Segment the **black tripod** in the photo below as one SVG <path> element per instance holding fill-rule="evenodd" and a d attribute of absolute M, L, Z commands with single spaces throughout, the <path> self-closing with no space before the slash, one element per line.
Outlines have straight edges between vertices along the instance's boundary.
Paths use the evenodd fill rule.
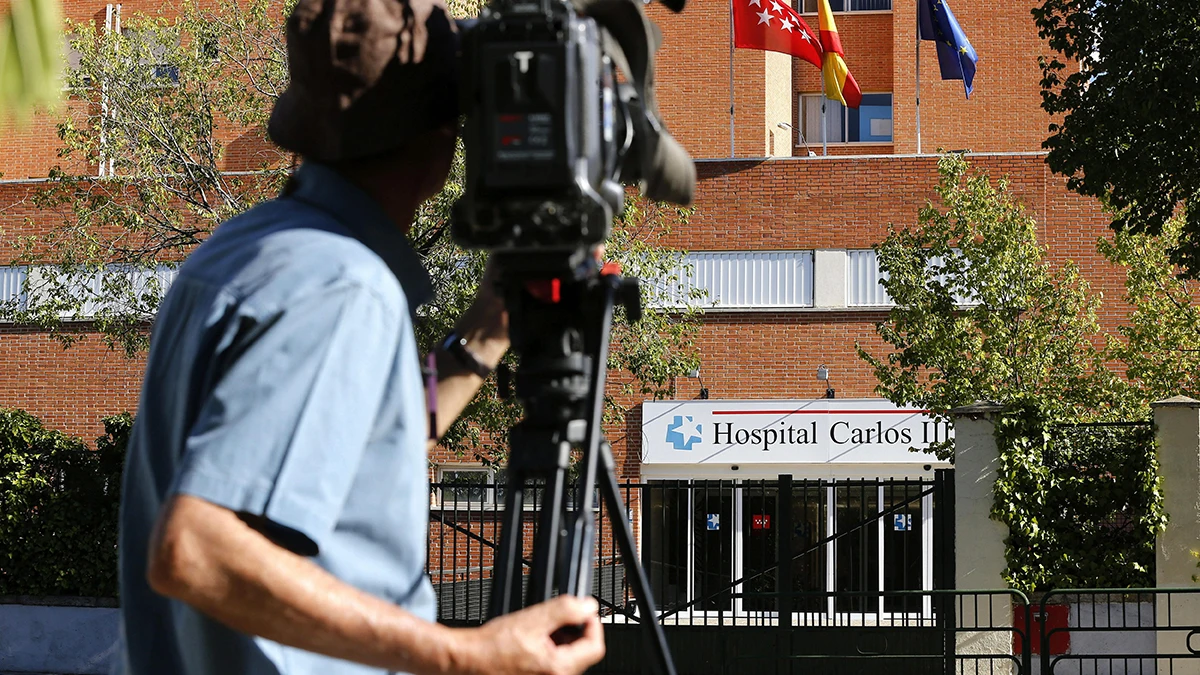
<path fill-rule="evenodd" d="M 595 539 L 592 485 L 598 485 L 642 617 L 659 675 L 675 675 L 675 669 L 651 597 L 647 578 L 637 559 L 630 523 L 622 516 L 626 512 L 619 493 L 610 445 L 602 439 L 601 422 L 613 310 L 619 299 L 632 322 L 641 315 L 640 291 L 636 279 L 623 279 L 615 268 L 599 270 L 592 264 L 571 278 L 541 279 L 519 278 L 503 284 L 509 314 L 512 349 L 521 357 L 515 380 L 515 393 L 524 406 L 525 417 L 512 428 L 503 527 L 496 559 L 491 601 L 491 617 L 521 609 L 525 489 L 545 491 L 533 545 L 532 566 L 525 606 L 549 600 L 556 592 L 585 597 L 591 594 Z M 565 488 L 573 449 L 580 452 L 578 480 L 573 501 Z"/>

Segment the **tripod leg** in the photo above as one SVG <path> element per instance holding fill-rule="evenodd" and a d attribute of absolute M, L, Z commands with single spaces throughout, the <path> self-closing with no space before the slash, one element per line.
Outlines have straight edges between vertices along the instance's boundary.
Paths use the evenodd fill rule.
<path fill-rule="evenodd" d="M 510 473 L 506 484 L 505 507 L 500 544 L 495 555 L 490 617 L 493 618 L 520 609 L 521 587 L 523 574 L 521 554 L 524 535 L 523 530 L 523 496 L 524 480 L 518 473 Z"/>
<path fill-rule="evenodd" d="M 632 579 L 638 607 L 648 631 L 648 646 L 653 653 L 659 675 L 677 675 L 650 591 L 650 586 L 643 569 L 637 558 L 631 526 L 625 516 L 626 511 L 620 495 L 610 445 L 606 442 L 601 444 L 601 454 L 604 464 L 603 476 L 598 476 L 600 491 L 608 509 L 613 536 L 619 548 L 627 575 Z"/>
<path fill-rule="evenodd" d="M 558 566 L 564 527 L 563 515 L 565 505 L 564 500 L 565 468 L 555 468 L 544 486 L 545 500 L 541 507 L 538 530 L 534 546 L 533 563 L 527 601 L 527 607 L 548 600 L 552 596 L 556 579 L 554 572 Z"/>

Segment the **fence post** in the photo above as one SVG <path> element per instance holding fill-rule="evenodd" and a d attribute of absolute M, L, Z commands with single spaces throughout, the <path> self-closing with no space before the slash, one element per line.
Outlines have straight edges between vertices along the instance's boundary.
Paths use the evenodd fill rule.
<path fill-rule="evenodd" d="M 994 434 L 994 424 L 1003 407 L 995 402 L 978 402 L 951 410 L 954 428 L 954 494 L 955 532 L 963 540 L 955 542 L 955 588 L 959 590 L 983 590 L 1004 588 L 1005 549 L 1006 527 L 990 517 L 994 499 L 993 490 L 997 477 L 999 453 Z M 1012 626 L 1013 618 L 1011 602 L 1007 596 L 962 596 L 958 604 L 956 654 L 960 656 L 1010 654 L 1012 650 L 1012 634 L 1001 628 Z M 960 674 L 983 672 L 988 659 L 960 660 Z"/>
<path fill-rule="evenodd" d="M 1193 575 L 1200 574 L 1193 551 L 1200 552 L 1200 402 L 1183 395 L 1152 403 L 1156 428 L 1159 469 L 1168 521 L 1164 531 L 1158 535 L 1155 561 L 1156 585 L 1161 588 L 1198 587 Z M 1186 594 L 1160 594 L 1156 603 L 1157 626 L 1200 626 L 1200 595 Z M 1157 634 L 1157 654 L 1188 654 L 1187 632 L 1159 630 Z M 1158 672 L 1180 675 L 1200 673 L 1200 663 L 1194 660 L 1159 659 Z"/>
<path fill-rule="evenodd" d="M 934 512 L 934 589 L 943 591 L 955 589 L 954 557 L 955 553 L 954 494 L 953 470 L 939 469 L 935 472 L 934 484 L 935 488 L 933 504 Z M 944 675 L 955 675 L 957 670 L 956 657 L 956 605 L 954 596 L 943 593 L 933 595 L 932 601 L 937 627 L 941 631 Z"/>
<path fill-rule="evenodd" d="M 792 521 L 793 505 L 793 475 L 783 474 L 778 476 L 778 508 L 776 538 L 778 545 L 778 563 L 777 578 L 779 627 L 791 629 L 794 604 L 792 570 L 794 552 L 793 547 L 794 534 Z"/>

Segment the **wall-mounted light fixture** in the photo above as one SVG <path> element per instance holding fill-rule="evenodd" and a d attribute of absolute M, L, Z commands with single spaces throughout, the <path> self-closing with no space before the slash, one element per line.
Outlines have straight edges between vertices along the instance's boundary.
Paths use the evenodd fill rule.
<path fill-rule="evenodd" d="M 829 369 L 823 364 L 817 368 L 817 377 L 818 381 L 826 382 L 825 399 L 835 399 L 835 391 L 830 382 L 829 381 Z"/>
<path fill-rule="evenodd" d="M 697 379 L 700 385 L 699 395 L 699 399 L 706 400 L 709 398 L 709 391 L 707 387 L 706 388 L 700 375 L 700 370 L 697 368 L 688 372 L 687 377 Z"/>
<path fill-rule="evenodd" d="M 786 122 L 780 122 L 776 124 L 778 128 L 796 133 L 806 152 L 808 157 L 813 157 L 817 156 L 815 152 L 810 149 L 805 138 L 804 137 L 803 132 Z"/>

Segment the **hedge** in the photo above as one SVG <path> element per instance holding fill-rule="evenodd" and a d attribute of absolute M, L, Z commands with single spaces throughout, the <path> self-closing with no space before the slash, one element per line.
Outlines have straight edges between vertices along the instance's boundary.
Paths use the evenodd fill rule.
<path fill-rule="evenodd" d="M 1154 587 L 1155 539 L 1167 523 L 1155 449 L 1155 428 L 1146 422 L 1117 425 L 1057 425 L 1044 418 L 1033 407 L 1011 406 L 995 428 L 1001 457 L 992 516 L 1009 527 L 1005 576 L 1011 587 L 1038 594 L 1054 588 Z"/>
<path fill-rule="evenodd" d="M 116 597 L 118 592 L 117 567 L 117 533 L 121 478 L 126 445 L 133 420 L 129 413 L 103 418 L 105 434 L 97 439 L 94 451 L 79 439 L 45 427 L 39 419 L 20 410 L 0 408 L 0 595 Z"/>

